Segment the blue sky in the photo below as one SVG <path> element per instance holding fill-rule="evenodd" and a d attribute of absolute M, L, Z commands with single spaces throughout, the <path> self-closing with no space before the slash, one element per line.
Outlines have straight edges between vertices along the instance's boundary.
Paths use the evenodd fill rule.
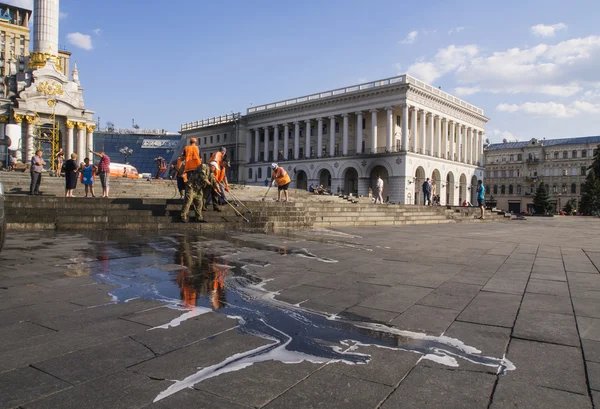
<path fill-rule="evenodd" d="M 133 119 L 143 128 L 163 128 L 176 132 L 182 123 L 238 111 L 244 112 L 248 107 L 409 72 L 413 75 L 482 108 L 490 119 L 485 131 L 491 140 L 570 137 L 600 134 L 600 30 L 596 22 L 600 12 L 600 1 L 453 1 L 432 1 L 412 2 L 381 0 L 362 1 L 346 0 L 305 1 L 269 0 L 219 2 L 199 0 L 156 1 L 108 0 L 99 1 L 61 0 L 60 43 L 70 50 L 78 64 L 86 106 L 100 115 L 102 127 L 109 120 L 119 127 L 130 127 Z M 32 0 L 7 0 L 13 4 L 28 4 Z"/>

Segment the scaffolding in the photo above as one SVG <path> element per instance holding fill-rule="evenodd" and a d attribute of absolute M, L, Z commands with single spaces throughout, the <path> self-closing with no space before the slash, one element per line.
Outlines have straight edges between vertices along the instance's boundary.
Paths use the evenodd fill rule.
<path fill-rule="evenodd" d="M 56 102 L 55 98 L 48 101 L 48 105 L 53 109 L 49 119 L 50 123 L 44 122 L 43 124 L 40 116 L 36 110 L 34 113 L 35 136 L 37 144 L 37 149 L 44 151 L 44 147 L 47 145 L 50 151 L 49 156 L 52 170 L 59 173 L 61 169 L 57 169 L 57 156 L 60 149 L 60 134 L 57 123 L 55 110 Z"/>

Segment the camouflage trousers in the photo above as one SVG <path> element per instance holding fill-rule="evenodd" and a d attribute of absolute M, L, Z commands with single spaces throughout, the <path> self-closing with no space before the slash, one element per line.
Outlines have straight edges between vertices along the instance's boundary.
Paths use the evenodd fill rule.
<path fill-rule="evenodd" d="M 190 208 L 194 203 L 195 215 L 198 220 L 202 219 L 202 209 L 204 205 L 204 197 L 202 189 L 198 190 L 194 190 L 190 185 L 186 185 L 185 189 L 185 193 L 184 204 L 181 211 L 181 219 L 187 219 Z"/>

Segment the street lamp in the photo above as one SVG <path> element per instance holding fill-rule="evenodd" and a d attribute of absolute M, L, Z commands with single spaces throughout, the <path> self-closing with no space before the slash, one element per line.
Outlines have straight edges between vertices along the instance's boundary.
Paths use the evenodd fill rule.
<path fill-rule="evenodd" d="M 125 164 L 129 164 L 128 161 L 128 157 L 132 155 L 133 154 L 133 150 L 130 148 L 126 146 L 127 147 L 124 147 L 119 150 L 121 154 L 123 154 L 125 158 Z"/>

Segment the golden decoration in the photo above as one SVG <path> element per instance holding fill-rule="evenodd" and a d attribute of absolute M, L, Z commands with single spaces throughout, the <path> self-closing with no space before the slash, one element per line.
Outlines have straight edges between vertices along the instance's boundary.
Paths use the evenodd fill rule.
<path fill-rule="evenodd" d="M 73 129 L 75 127 L 76 123 L 77 122 L 72 121 L 68 121 L 67 119 L 66 123 L 66 127 L 69 129 Z"/>
<path fill-rule="evenodd" d="M 21 124 L 25 116 L 14 113 L 13 116 L 14 119 L 17 124 Z"/>
<path fill-rule="evenodd" d="M 29 67 L 32 69 L 38 69 L 43 68 L 46 64 L 47 60 L 49 59 L 53 60 L 58 70 L 62 72 L 62 68 L 60 65 L 60 61 L 58 57 L 52 54 L 46 53 L 34 52 L 29 54 Z"/>
<path fill-rule="evenodd" d="M 96 126 L 94 125 L 87 125 L 87 132 L 89 133 L 93 133 L 94 131 Z"/>
<path fill-rule="evenodd" d="M 85 129 L 86 125 L 85 123 L 81 122 L 77 122 L 77 128 L 78 130 L 82 130 Z"/>
<path fill-rule="evenodd" d="M 63 95 L 64 91 L 62 85 L 59 84 L 54 82 L 48 82 L 44 81 L 39 84 L 37 88 L 37 91 L 47 96 Z"/>
<path fill-rule="evenodd" d="M 32 124 L 36 122 L 36 117 L 34 116 L 26 116 L 25 118 L 27 122 L 27 123 Z"/>
<path fill-rule="evenodd" d="M 52 107 L 52 108 L 56 105 L 56 101 L 54 100 L 48 100 L 47 102 L 48 106 Z"/>
<path fill-rule="evenodd" d="M 0 115 L 0 123 L 7 123 L 9 119 L 9 116 L 7 115 Z"/>

